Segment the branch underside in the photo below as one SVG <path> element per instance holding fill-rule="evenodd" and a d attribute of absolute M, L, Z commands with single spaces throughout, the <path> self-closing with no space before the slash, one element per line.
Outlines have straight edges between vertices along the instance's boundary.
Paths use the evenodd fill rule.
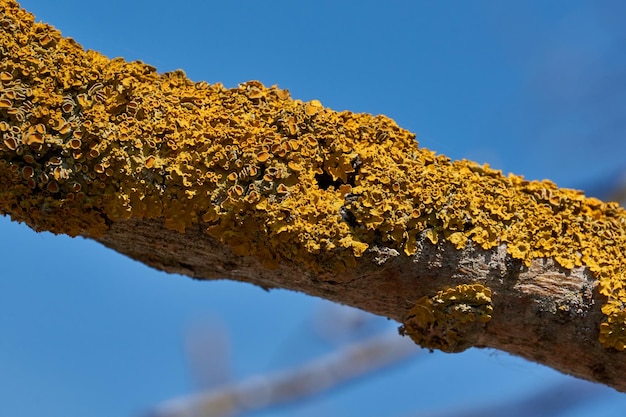
<path fill-rule="evenodd" d="M 471 346 L 499 348 L 626 392 L 624 356 L 626 345 L 626 266 L 626 213 L 617 205 L 585 197 L 581 192 L 558 188 L 549 181 L 529 181 L 466 161 L 454 161 L 418 146 L 414 136 L 387 117 L 330 110 L 316 100 L 305 103 L 291 98 L 288 91 L 251 81 L 232 89 L 189 80 L 182 71 L 160 74 L 147 64 L 108 58 L 82 47 L 47 24 L 38 23 L 13 0 L 0 0 L 0 212 L 37 230 L 85 236 L 158 269 L 204 279 L 229 278 L 271 288 L 286 288 L 348 304 L 403 322 L 402 331 L 423 346 L 457 352 Z"/>
<path fill-rule="evenodd" d="M 161 221 L 132 220 L 114 224 L 105 235 L 97 240 L 114 250 L 157 269 L 201 279 L 230 279 L 254 284 L 266 288 L 285 288 L 349 305 L 403 322 L 416 299 L 436 293 L 440 289 L 467 283 L 481 284 L 492 290 L 493 318 L 478 329 L 470 327 L 471 333 L 459 333 L 454 351 L 460 351 L 472 346 L 497 348 L 552 367 L 568 374 L 606 384 L 626 393 L 626 383 L 622 377 L 626 371 L 622 353 L 604 348 L 598 342 L 597 324 L 602 318 L 600 296 L 594 287 L 595 279 L 585 266 L 567 270 L 549 259 L 535 259 L 529 267 L 508 255 L 503 245 L 487 251 L 473 244 L 460 251 L 448 242 L 441 241 L 434 245 L 425 237 L 418 244 L 419 250 L 411 257 L 390 248 L 378 247 L 368 250 L 354 268 L 333 279 L 317 276 L 294 262 L 284 262 L 276 269 L 264 269 L 257 257 L 235 255 L 231 249 L 197 228 L 189 230 L 183 235 L 165 228 Z"/>

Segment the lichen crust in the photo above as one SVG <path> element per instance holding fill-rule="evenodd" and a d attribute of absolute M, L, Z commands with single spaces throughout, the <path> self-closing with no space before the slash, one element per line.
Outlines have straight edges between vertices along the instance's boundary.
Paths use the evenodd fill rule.
<path fill-rule="evenodd" d="M 491 301 L 491 290 L 481 284 L 462 284 L 457 286 L 439 291 L 432 297 L 425 296 L 416 301 L 414 305 L 409 311 L 400 330 L 401 334 L 410 336 L 417 344 L 429 349 L 437 349 L 447 352 L 461 352 L 473 344 L 466 340 L 467 335 L 474 335 L 491 320 L 493 309 Z"/>
<path fill-rule="evenodd" d="M 132 219 L 162 219 L 167 228 L 181 232 L 197 227 L 229 246 L 236 254 L 257 256 L 270 269 L 287 260 L 315 272 L 334 275 L 357 264 L 357 260 L 371 247 L 388 247 L 410 256 L 416 253 L 419 240 L 425 238 L 434 243 L 444 239 L 460 250 L 470 242 L 487 250 L 505 243 L 509 254 L 527 265 L 534 259 L 552 257 L 564 268 L 586 265 L 596 277 L 599 293 L 607 298 L 599 339 L 605 346 L 623 350 L 626 346 L 625 281 L 626 215 L 619 205 L 585 197 L 580 191 L 558 188 L 550 181 L 530 181 L 467 161 L 455 161 L 418 146 L 415 136 L 387 117 L 330 110 L 317 100 L 304 101 L 292 99 L 288 91 L 253 80 L 233 88 L 189 80 L 181 70 L 162 74 L 147 64 L 110 58 L 86 49 L 48 24 L 39 23 L 14 0 L 0 0 L 0 212 L 37 230 L 96 237 L 104 235 L 111 223 Z"/>

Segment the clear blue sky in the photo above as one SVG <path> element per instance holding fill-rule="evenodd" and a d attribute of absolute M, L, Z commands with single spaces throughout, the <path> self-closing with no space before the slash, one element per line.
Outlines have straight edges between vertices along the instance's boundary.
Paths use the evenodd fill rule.
<path fill-rule="evenodd" d="M 401 1 L 300 1 L 100 0 L 23 0 L 21 5 L 91 50 L 132 60 L 139 59 L 166 71 L 182 68 L 192 80 L 224 83 L 229 88 L 252 78 L 289 89 L 296 99 L 317 99 L 332 109 L 385 114 L 418 135 L 420 144 L 456 159 L 467 158 L 533 179 L 550 178 L 562 186 L 588 189 L 593 194 L 624 168 L 626 121 L 626 29 L 626 2 L 620 1 Z M 193 383 L 184 352 L 184 338 L 189 328 L 203 319 L 222 320 L 232 339 L 231 361 L 237 378 L 301 362 L 329 349 L 312 335 L 311 317 L 322 303 L 302 295 L 280 291 L 265 292 L 249 285 L 226 282 L 200 282 L 156 272 L 87 240 L 36 233 L 0 217 L 0 416 L 133 416 L 170 397 L 191 392 Z M 491 350 L 472 350 L 460 355 L 428 354 L 317 400 L 256 416 L 410 416 L 420 411 L 504 401 L 551 386 L 565 378 L 555 372 Z M 560 416 L 615 416 L 626 407 L 626 397 L 608 390 L 599 400 Z"/>

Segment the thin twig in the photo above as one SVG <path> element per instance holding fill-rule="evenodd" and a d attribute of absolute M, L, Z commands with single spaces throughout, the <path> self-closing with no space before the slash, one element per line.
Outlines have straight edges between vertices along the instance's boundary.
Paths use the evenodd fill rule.
<path fill-rule="evenodd" d="M 147 417 L 230 417 L 282 404 L 296 402 L 321 393 L 408 358 L 416 354 L 419 350 L 412 342 L 398 336 L 397 332 L 391 331 L 363 341 L 353 343 L 322 357 L 313 360 L 303 365 L 278 372 L 252 376 L 239 382 L 217 389 L 172 399 L 156 407 Z"/>

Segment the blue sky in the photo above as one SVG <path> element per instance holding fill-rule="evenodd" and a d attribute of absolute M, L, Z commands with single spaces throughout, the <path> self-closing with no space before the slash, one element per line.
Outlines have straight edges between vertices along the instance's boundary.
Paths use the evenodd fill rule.
<path fill-rule="evenodd" d="M 166 71 L 182 68 L 192 80 L 224 83 L 228 88 L 253 78 L 289 89 L 296 99 L 317 99 L 332 109 L 385 114 L 418 135 L 419 144 L 456 159 L 467 158 L 534 179 L 550 178 L 560 185 L 597 193 L 619 173 L 624 172 L 626 87 L 625 29 L 626 3 L 619 1 L 450 1 L 259 1 L 139 0 L 130 1 L 24 0 L 21 5 L 90 49 L 132 60 L 139 59 Z M 135 416 L 163 400 L 193 391 L 194 385 L 184 346 L 190 329 L 217 323 L 228 329 L 233 378 L 237 379 L 299 363 L 331 349 L 314 334 L 313 318 L 329 306 L 321 301 L 286 291 L 265 292 L 252 286 L 224 281 L 201 282 L 157 272 L 84 239 L 36 233 L 0 217 L 0 248 L 3 264 L 0 274 L 0 416 Z M 412 416 L 418 413 L 508 400 L 561 383 L 566 378 L 551 370 L 490 350 L 471 350 L 460 355 L 425 354 L 321 398 L 255 416 Z M 625 396 L 607 390 L 597 399 L 559 416 L 613 416 L 626 406 Z M 379 328 L 393 325 L 379 319 Z"/>

